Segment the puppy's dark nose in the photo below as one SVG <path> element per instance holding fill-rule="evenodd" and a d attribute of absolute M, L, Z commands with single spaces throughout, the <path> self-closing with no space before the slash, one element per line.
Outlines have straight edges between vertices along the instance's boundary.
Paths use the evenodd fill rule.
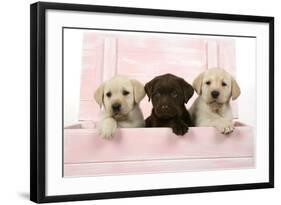
<path fill-rule="evenodd" d="M 112 103 L 112 110 L 116 112 L 120 111 L 121 106 L 122 105 L 118 103 L 114 103 L 113 105 Z"/>
<path fill-rule="evenodd" d="M 161 109 L 166 110 L 168 109 L 168 105 L 163 105 L 162 104 Z"/>
<path fill-rule="evenodd" d="M 212 91 L 211 94 L 213 98 L 216 98 L 221 94 L 217 91 Z"/>

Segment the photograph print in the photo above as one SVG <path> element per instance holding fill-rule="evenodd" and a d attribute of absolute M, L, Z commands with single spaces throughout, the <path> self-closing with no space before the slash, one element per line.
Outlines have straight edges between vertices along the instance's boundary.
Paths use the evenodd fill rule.
<path fill-rule="evenodd" d="M 90 5 L 39 2 L 31 5 L 31 59 L 31 88 L 30 165 L 30 199 L 35 202 L 55 202 L 130 197 L 253 189 L 274 187 L 274 17 L 223 14 Z"/>
<path fill-rule="evenodd" d="M 255 108 L 255 75 L 248 75 L 255 72 L 254 67 L 255 58 L 254 54 L 255 44 L 255 38 L 247 37 L 238 37 L 178 34 L 171 34 L 152 32 L 105 31 L 105 30 L 64 28 L 64 168 L 64 177 L 154 173 L 228 169 L 236 169 L 251 168 L 255 166 L 254 147 Z M 73 44 L 79 44 L 77 54 L 72 54 L 69 50 L 76 49 L 76 45 L 72 49 Z M 247 60 L 248 71 L 245 71 L 245 60 Z M 78 59 L 76 63 L 72 63 L 74 56 Z"/>

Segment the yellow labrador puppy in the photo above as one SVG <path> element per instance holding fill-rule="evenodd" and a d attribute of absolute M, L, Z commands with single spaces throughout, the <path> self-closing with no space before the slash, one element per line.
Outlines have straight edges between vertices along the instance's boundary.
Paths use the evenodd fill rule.
<path fill-rule="evenodd" d="M 143 115 L 139 107 L 140 101 L 144 98 L 145 94 L 144 87 L 141 83 L 136 80 L 132 79 L 131 80 L 124 76 L 116 76 L 106 82 L 102 83 L 95 92 L 94 96 L 96 101 L 100 106 L 100 107 L 105 106 L 102 114 L 101 119 L 97 124 L 97 128 L 100 136 L 107 139 L 112 137 L 117 127 L 129 128 L 134 127 L 144 127 L 145 125 Z"/>
<path fill-rule="evenodd" d="M 217 68 L 212 68 L 198 75 L 194 81 L 193 86 L 198 95 L 198 97 L 193 104 L 190 109 L 190 110 L 195 126 L 212 126 L 217 128 L 221 133 L 226 134 L 231 133 L 234 129 L 233 119 L 232 112 L 230 104 L 230 99 L 234 100 L 238 98 L 240 94 L 240 89 L 238 84 L 234 78 L 227 72 L 223 69 Z"/>

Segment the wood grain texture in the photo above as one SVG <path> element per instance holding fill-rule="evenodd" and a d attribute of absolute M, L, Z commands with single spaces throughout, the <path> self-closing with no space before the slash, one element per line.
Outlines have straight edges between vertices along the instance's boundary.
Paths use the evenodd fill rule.
<path fill-rule="evenodd" d="M 173 134 L 170 128 L 119 128 L 112 140 L 106 140 L 99 137 L 96 129 L 81 129 L 73 127 L 69 129 L 64 129 L 64 163 L 82 163 L 99 162 L 141 160 L 159 160 L 189 158 L 193 159 L 200 158 L 204 158 L 245 157 L 254 157 L 254 144 L 252 128 L 248 126 L 238 126 L 232 134 L 226 136 L 219 133 L 215 128 L 207 127 L 196 128 L 196 127 L 190 128 L 189 132 L 183 136 L 177 136 Z"/>
<path fill-rule="evenodd" d="M 99 137 L 94 123 L 87 122 L 74 125 L 64 129 L 64 177 L 79 176 L 90 176 L 109 175 L 172 172 L 210 170 L 252 168 L 255 166 L 254 139 L 253 127 L 237 124 L 234 132 L 228 136 L 219 134 L 215 128 L 207 127 L 194 127 L 190 128 L 189 132 L 183 136 L 177 136 L 173 134 L 170 128 L 118 128 L 117 132 L 112 140 L 106 140 Z"/>
<path fill-rule="evenodd" d="M 210 170 L 233 169 L 254 168 L 255 163 L 253 158 L 242 157 L 244 158 L 226 158 L 216 159 L 218 158 L 210 159 L 190 159 L 168 160 L 152 160 L 144 161 L 122 162 L 95 163 L 68 164 L 64 164 L 64 177 L 92 176 L 110 175 L 133 174 L 157 173 L 170 172 L 176 172 L 197 171 Z"/>

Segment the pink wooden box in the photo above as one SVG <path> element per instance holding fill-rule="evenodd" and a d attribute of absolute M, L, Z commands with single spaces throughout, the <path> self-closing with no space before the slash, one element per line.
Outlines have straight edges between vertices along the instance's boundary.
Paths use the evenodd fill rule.
<path fill-rule="evenodd" d="M 254 166 L 254 135 L 252 127 L 237 122 L 235 130 L 232 134 L 226 136 L 219 133 L 212 127 L 192 127 L 185 136 L 177 136 L 173 134 L 170 128 L 118 128 L 116 135 L 110 141 L 102 139 L 98 136 L 95 127 L 95 123 L 98 119 L 100 109 L 93 99 L 93 93 L 99 84 L 117 74 L 123 74 L 145 83 L 157 75 L 169 72 L 184 78 L 190 83 L 201 72 L 212 67 L 223 67 L 235 76 L 235 42 L 229 39 L 201 38 L 193 38 L 181 35 L 172 37 L 163 35 L 155 37 L 155 35 L 139 35 L 120 33 L 93 32 L 84 34 L 82 63 L 79 124 L 65 127 L 64 132 L 64 177 L 79 176 L 90 176 L 170 172 L 200 170 L 209 170 L 245 168 L 250 168 Z M 146 97 L 141 103 L 141 107 L 145 116 L 150 115 L 151 105 Z M 234 117 L 239 120 L 237 104 L 233 102 Z M 197 97 L 195 95 L 186 107 Z"/>

